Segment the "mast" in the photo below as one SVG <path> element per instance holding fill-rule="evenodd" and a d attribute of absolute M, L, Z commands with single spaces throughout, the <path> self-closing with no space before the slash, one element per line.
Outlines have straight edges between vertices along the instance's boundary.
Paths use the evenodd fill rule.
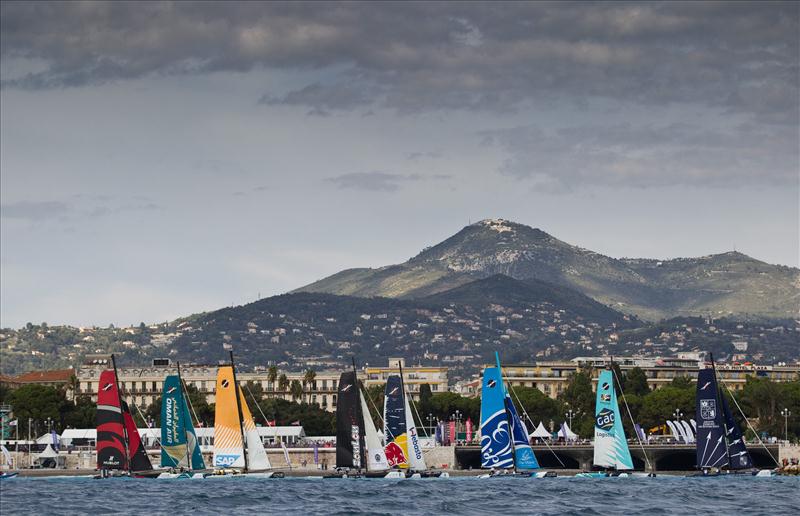
<path fill-rule="evenodd" d="M 190 471 L 192 468 L 192 458 L 190 453 L 189 444 L 189 440 L 188 436 L 185 436 L 186 444 L 186 451 L 187 467 Z M 188 393 L 184 387 L 184 384 L 182 379 L 180 366 L 180 362 L 178 360 L 177 365 L 177 373 L 179 381 L 179 385 L 182 392 L 184 396 L 188 396 Z M 186 405 L 185 401 L 181 405 L 180 409 L 181 413 L 184 418 L 184 421 L 192 421 L 185 412 Z M 184 422 L 184 433 L 186 433 L 186 425 Z"/>
<path fill-rule="evenodd" d="M 715 393 L 718 410 L 722 409 L 721 395 L 723 395 L 720 390 L 718 384 L 718 379 L 716 371 L 715 364 L 713 357 L 713 353 L 709 352 L 709 355 L 712 367 L 715 383 Z M 721 422 L 723 430 L 723 439 L 725 446 L 727 461 L 727 465 L 730 469 L 731 461 L 727 437 L 728 435 L 728 431 L 727 424 L 724 417 L 722 417 Z"/>
<path fill-rule="evenodd" d="M 119 414 L 123 432 L 126 464 L 129 474 L 131 473 L 132 469 L 131 459 L 129 449 L 129 438 L 125 424 L 124 415 L 122 411 L 122 405 L 120 402 L 120 410 Z M 116 387 L 118 396 L 121 400 L 122 393 L 119 387 L 118 374 L 114 355 L 112 352 L 111 357 L 114 374 L 115 387 Z"/>
<path fill-rule="evenodd" d="M 513 423 L 507 407 L 505 410 L 506 419 L 508 423 L 509 431 L 510 443 L 512 450 L 512 458 L 514 473 L 518 472 L 517 466 L 516 447 L 514 442 L 513 429 Z M 496 365 L 498 370 L 499 376 L 503 391 L 503 403 L 505 403 L 507 395 L 505 385 L 503 381 L 503 376 L 502 369 L 499 357 L 499 352 L 495 351 Z"/>
<path fill-rule="evenodd" d="M 240 397 L 239 386 L 236 376 L 233 353 L 230 349 L 230 362 L 232 370 L 233 379 L 235 396 L 238 415 L 238 421 L 242 440 L 244 461 L 245 463 L 244 472 L 248 471 L 248 462 L 247 443 L 243 425 L 243 414 Z"/>
<path fill-rule="evenodd" d="M 363 410 L 362 410 L 360 397 L 362 396 L 361 389 L 358 379 L 356 366 L 354 357 L 352 357 L 352 361 L 354 376 L 354 386 L 357 390 L 359 398 L 356 406 L 357 420 L 361 423 L 359 426 L 359 446 L 361 451 L 360 454 L 360 469 L 367 472 L 366 461 L 366 456 L 367 452 L 364 431 L 361 431 L 365 426 Z"/>

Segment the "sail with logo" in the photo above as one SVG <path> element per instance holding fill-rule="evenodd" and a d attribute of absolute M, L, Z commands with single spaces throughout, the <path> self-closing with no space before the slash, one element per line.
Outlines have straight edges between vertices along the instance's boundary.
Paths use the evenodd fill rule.
<path fill-rule="evenodd" d="M 216 396 L 213 464 L 215 468 L 221 468 L 215 474 L 226 474 L 249 473 L 253 476 L 272 476 L 272 472 L 256 475 L 256 473 L 272 469 L 241 388 L 235 380 L 235 368 L 231 365 L 219 367 L 216 385 Z M 233 364 L 233 356 L 230 363 Z"/>
<path fill-rule="evenodd" d="M 721 468 L 728 464 L 727 447 L 723 425 L 722 413 L 719 406 L 719 394 L 715 374 L 711 368 L 699 370 L 697 385 L 696 404 L 697 440 L 696 444 L 697 464 L 698 468 L 705 471 L 715 468 Z"/>
<path fill-rule="evenodd" d="M 97 436 L 96 442 L 97 460 L 97 468 L 102 471 L 115 470 L 128 471 L 128 458 L 126 434 L 123 419 L 121 402 L 116 381 L 114 370 L 104 370 L 100 375 L 97 400 L 96 420 Z"/>
<path fill-rule="evenodd" d="M 191 470 L 203 470 L 205 466 L 190 414 L 181 380 L 179 375 L 168 375 L 164 382 L 162 398 L 161 423 L 161 466 L 171 468 L 183 468 Z"/>
<path fill-rule="evenodd" d="M 596 397 L 595 420 L 594 457 L 593 462 L 595 466 L 618 470 L 633 470 L 633 464 L 626 438 L 619 409 L 612 370 L 602 370 L 599 377 Z"/>
<path fill-rule="evenodd" d="M 731 412 L 724 394 L 720 391 L 714 366 L 713 355 L 709 355 L 712 367 L 700 370 L 698 374 L 696 404 L 697 437 L 696 444 L 697 467 L 705 474 L 724 468 L 731 470 L 753 469 L 752 459 L 744 442 L 742 433 Z"/>
<path fill-rule="evenodd" d="M 366 400 L 359 386 L 355 369 L 342 373 L 339 380 L 336 419 L 337 426 L 336 441 L 336 467 L 341 473 L 327 476 L 331 478 L 345 476 L 383 476 L 389 467 L 385 453 L 376 429 L 369 412 Z"/>
<path fill-rule="evenodd" d="M 386 441 L 385 452 L 389 466 L 405 469 L 409 467 L 408 450 L 408 439 L 406 423 L 406 415 L 403 388 L 400 376 L 392 375 L 387 378 L 384 400 L 384 434 Z"/>
<path fill-rule="evenodd" d="M 482 468 L 497 470 L 534 470 L 540 467 L 530 445 L 526 426 L 519 416 L 509 392 L 503 381 L 499 356 L 496 352 L 496 367 L 485 368 L 482 385 L 481 408 L 481 446 Z"/>
<path fill-rule="evenodd" d="M 505 395 L 500 370 L 496 367 L 484 368 L 481 395 L 481 422 L 480 426 L 481 442 L 481 467 L 488 469 L 509 469 L 514 467 L 514 457 L 511 432 L 505 404 Z"/>
<path fill-rule="evenodd" d="M 97 438 L 96 442 L 97 456 L 97 465 L 101 477 L 111 476 L 113 471 L 123 471 L 132 476 L 143 477 L 154 476 L 153 467 L 145 452 L 144 446 L 135 424 L 128 404 L 122 399 L 118 384 L 114 357 L 112 354 L 112 362 L 114 369 L 106 370 L 101 373 L 98 388 L 96 419 L 97 423 Z"/>

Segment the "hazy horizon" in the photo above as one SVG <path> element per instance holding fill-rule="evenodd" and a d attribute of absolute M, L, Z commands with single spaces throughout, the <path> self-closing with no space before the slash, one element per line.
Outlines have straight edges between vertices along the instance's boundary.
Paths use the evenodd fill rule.
<path fill-rule="evenodd" d="M 19 327 L 28 322 L 100 326 L 159 322 L 292 290 L 346 268 L 380 266 L 402 262 L 482 218 L 502 218 L 541 229 L 561 240 L 608 256 L 669 259 L 738 251 L 768 263 L 800 267 L 800 101 L 798 97 L 800 3 L 325 3 L 89 3 L 3 2 L 0 6 L 0 327 Z"/>

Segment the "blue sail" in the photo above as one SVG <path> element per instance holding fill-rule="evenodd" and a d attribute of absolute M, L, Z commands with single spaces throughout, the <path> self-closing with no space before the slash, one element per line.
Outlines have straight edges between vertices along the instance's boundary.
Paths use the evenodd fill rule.
<path fill-rule="evenodd" d="M 595 422 L 594 465 L 621 470 L 628 470 L 633 469 L 633 463 L 624 430 L 615 391 L 612 371 L 604 370 L 599 374 L 596 399 Z"/>
<path fill-rule="evenodd" d="M 514 468 L 514 461 L 511 434 L 505 404 L 505 394 L 499 368 L 491 367 L 484 370 L 481 395 L 481 422 L 480 426 L 481 440 L 481 467 L 486 468 Z"/>
<path fill-rule="evenodd" d="M 183 467 L 189 469 L 204 469 L 205 466 L 197 439 L 179 377 L 175 375 L 170 375 L 165 378 L 162 399 L 161 424 L 161 465 L 165 467 Z"/>
<path fill-rule="evenodd" d="M 507 410 L 511 423 L 513 442 L 514 448 L 515 464 L 517 469 L 537 469 L 540 467 L 533 451 L 530 445 L 526 426 L 519 417 L 511 398 L 507 392 L 505 400 Z"/>
<path fill-rule="evenodd" d="M 723 393 L 719 393 L 722 404 L 722 408 L 725 421 L 726 433 L 726 438 L 728 441 L 728 448 L 729 468 L 734 470 L 739 469 L 748 469 L 753 467 L 753 463 L 744 441 L 740 428 L 736 422 L 730 410 L 726 399 Z"/>
<path fill-rule="evenodd" d="M 696 401 L 696 439 L 697 467 L 702 469 L 713 468 L 720 468 L 727 464 L 727 450 L 722 420 L 722 414 L 718 405 L 718 392 L 714 369 L 701 369 L 698 375 Z"/>

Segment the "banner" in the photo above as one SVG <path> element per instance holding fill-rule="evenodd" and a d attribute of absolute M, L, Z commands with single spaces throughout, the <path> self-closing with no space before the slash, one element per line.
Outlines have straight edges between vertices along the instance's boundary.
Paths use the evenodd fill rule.
<path fill-rule="evenodd" d="M 468 418 L 466 422 L 466 440 L 468 443 L 472 441 L 473 433 L 473 424 L 471 420 L 471 418 Z"/>
<path fill-rule="evenodd" d="M 454 421 L 450 421 L 449 424 L 449 432 L 451 444 L 455 444 L 456 438 L 457 440 L 456 427 L 456 422 Z"/>
<path fill-rule="evenodd" d="M 314 442 L 313 453 L 314 451 L 314 462 L 315 464 L 319 464 L 319 453 L 318 449 L 319 447 L 317 442 Z"/>

